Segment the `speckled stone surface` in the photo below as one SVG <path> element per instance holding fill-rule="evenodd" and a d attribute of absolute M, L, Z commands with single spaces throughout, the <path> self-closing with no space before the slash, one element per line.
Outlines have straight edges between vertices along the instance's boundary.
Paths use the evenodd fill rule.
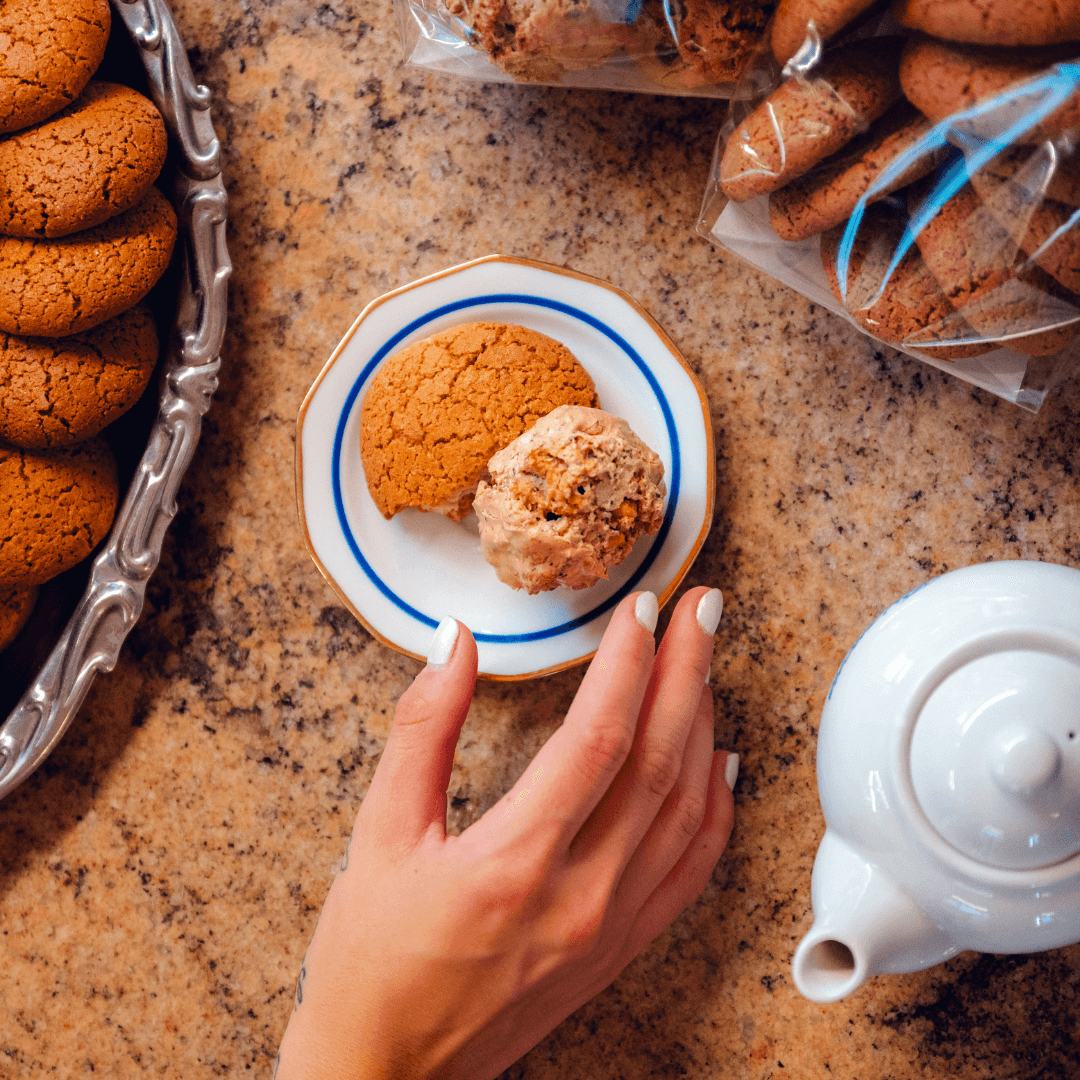
<path fill-rule="evenodd" d="M 112 675 L 99 679 L 79 717 L 46 765 L 0 809 L 0 1076 L 267 1076 L 287 1018 L 299 962 L 387 733 L 395 702 L 419 666 L 373 641 L 340 605 L 303 550 L 292 490 L 294 419 L 308 385 L 361 308 L 385 289 L 491 251 L 544 259 L 609 279 L 636 297 L 671 334 L 705 384 L 715 425 L 718 485 L 714 529 L 684 585 L 719 584 L 727 597 L 714 666 L 717 744 L 743 754 L 734 837 L 704 896 L 603 992 L 504 1074 L 517 1080 L 664 1077 L 1021 1080 L 1080 1076 L 1080 947 L 1029 957 L 963 956 L 923 974 L 877 978 L 837 1006 L 810 1005 L 793 990 L 789 958 L 810 921 L 810 869 L 823 826 L 816 798 L 813 749 L 824 695 L 843 653 L 886 603 L 937 573 L 983 560 L 1024 557 L 1080 565 L 1080 381 L 1058 391 L 1035 417 L 897 354 L 879 351 L 850 327 L 692 235 L 722 105 L 543 88 L 483 87 L 403 69 L 388 3 L 173 0 L 198 76 L 214 90 L 216 124 L 225 142 L 234 272 L 222 381 L 144 612 Z M 580 669 L 531 683 L 479 685 L 450 788 L 453 827 L 463 829 L 498 798 L 560 721 L 582 676 Z"/>

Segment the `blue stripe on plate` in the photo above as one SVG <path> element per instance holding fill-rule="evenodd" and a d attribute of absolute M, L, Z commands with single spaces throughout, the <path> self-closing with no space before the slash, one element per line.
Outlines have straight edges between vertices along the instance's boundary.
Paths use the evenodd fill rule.
<path fill-rule="evenodd" d="M 629 580 L 614 594 L 589 612 L 555 627 L 523 634 L 490 634 L 473 632 L 477 642 L 508 644 L 542 640 L 569 632 L 589 622 L 618 604 L 634 587 L 647 571 L 662 547 L 672 523 L 680 489 L 681 465 L 678 437 L 671 409 L 654 375 L 639 355 L 623 337 L 593 316 L 561 302 L 523 294 L 499 293 L 474 297 L 442 306 L 414 320 L 389 339 L 375 354 L 359 375 L 344 403 L 336 430 L 332 463 L 332 486 L 338 520 L 351 551 L 364 573 L 386 598 L 401 610 L 433 630 L 439 623 L 408 604 L 387 586 L 364 558 L 347 520 L 341 490 L 341 456 L 346 424 L 361 388 L 375 367 L 408 336 L 426 324 L 447 314 L 482 305 L 498 303 L 524 304 L 548 308 L 578 319 L 603 333 L 631 359 L 644 376 L 657 398 L 667 427 L 672 459 L 668 504 L 663 522 L 645 559 Z"/>

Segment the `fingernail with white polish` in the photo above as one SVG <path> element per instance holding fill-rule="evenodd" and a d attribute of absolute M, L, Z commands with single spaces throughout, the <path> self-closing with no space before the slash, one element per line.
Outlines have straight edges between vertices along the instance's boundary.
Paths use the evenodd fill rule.
<path fill-rule="evenodd" d="M 723 598 L 720 590 L 714 588 L 705 594 L 698 603 L 696 611 L 696 617 L 698 625 L 706 635 L 712 636 L 715 632 L 721 618 L 723 609 Z"/>
<path fill-rule="evenodd" d="M 725 766 L 725 781 L 730 789 L 733 790 L 738 777 L 740 760 L 739 755 L 733 753 L 728 756 Z"/>
<path fill-rule="evenodd" d="M 638 595 L 635 605 L 635 616 L 640 625 L 651 634 L 655 629 L 658 617 L 658 603 L 656 595 L 648 590 Z"/>
<path fill-rule="evenodd" d="M 427 658 L 427 668 L 435 670 L 440 670 L 446 667 L 452 655 L 459 631 L 458 623 L 452 618 L 445 618 L 439 623 L 432 641 Z"/>

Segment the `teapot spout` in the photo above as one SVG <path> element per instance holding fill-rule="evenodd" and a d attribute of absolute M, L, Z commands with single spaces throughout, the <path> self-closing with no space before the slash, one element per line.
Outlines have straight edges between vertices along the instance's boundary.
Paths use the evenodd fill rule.
<path fill-rule="evenodd" d="M 904 891 L 832 830 L 827 830 L 816 855 L 812 879 L 812 901 L 815 923 L 797 947 L 792 963 L 794 984 L 803 996 L 818 1003 L 831 1003 L 849 995 L 871 975 L 919 970 L 945 960 L 958 950 Z"/>

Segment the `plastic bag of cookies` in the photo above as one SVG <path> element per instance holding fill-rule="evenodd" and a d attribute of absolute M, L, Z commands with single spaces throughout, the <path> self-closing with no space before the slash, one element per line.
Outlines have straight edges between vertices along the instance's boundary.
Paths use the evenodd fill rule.
<path fill-rule="evenodd" d="M 745 78 L 756 57 L 768 48 L 768 28 L 777 0 L 395 0 L 395 9 L 406 63 L 488 82 L 543 84 L 690 96 L 727 97 L 747 92 Z"/>
<path fill-rule="evenodd" d="M 772 66 L 758 65 L 758 96 L 736 103 L 720 135 L 697 231 L 848 320 L 869 335 L 1033 411 L 1080 360 L 1080 15 L 1080 5 L 1032 3 L 1020 19 L 998 0 L 895 0 L 889 9 L 856 0 L 781 0 L 771 30 Z"/>

